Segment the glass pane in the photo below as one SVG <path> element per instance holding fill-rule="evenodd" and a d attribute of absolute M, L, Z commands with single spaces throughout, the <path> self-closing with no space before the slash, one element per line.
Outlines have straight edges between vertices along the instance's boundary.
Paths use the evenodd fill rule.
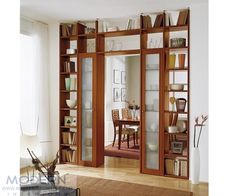
<path fill-rule="evenodd" d="M 145 143 L 146 145 L 146 168 L 159 170 L 159 62 L 160 62 L 159 58 L 159 54 L 148 54 L 150 55 L 146 55 L 146 71 L 145 92 L 145 113 L 146 127 L 145 131 L 146 139 Z"/>
<path fill-rule="evenodd" d="M 92 60 L 94 59 L 90 58 L 85 58 L 83 59 L 82 60 L 82 160 L 92 161 L 92 114 L 93 116 L 92 109 L 92 82 L 92 74 L 93 68 L 92 64 L 93 64 Z"/>

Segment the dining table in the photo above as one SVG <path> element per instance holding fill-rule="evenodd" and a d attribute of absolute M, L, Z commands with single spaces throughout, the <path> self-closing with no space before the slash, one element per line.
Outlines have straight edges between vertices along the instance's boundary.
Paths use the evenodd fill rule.
<path fill-rule="evenodd" d="M 118 149 L 120 149 L 121 145 L 121 138 L 122 130 L 122 126 L 127 125 L 140 125 L 140 120 L 138 119 L 119 119 L 118 121 L 119 127 L 118 142 Z"/>

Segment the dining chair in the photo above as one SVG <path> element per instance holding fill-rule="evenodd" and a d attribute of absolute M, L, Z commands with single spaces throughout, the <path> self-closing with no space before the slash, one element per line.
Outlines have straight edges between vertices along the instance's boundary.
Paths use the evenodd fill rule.
<path fill-rule="evenodd" d="M 135 125 L 127 126 L 126 124 L 126 128 L 131 129 L 134 133 L 134 138 L 133 136 L 134 144 L 135 146 L 135 140 L 137 145 L 138 143 L 138 138 L 140 130 L 140 127 Z M 123 108 L 121 109 L 122 113 L 122 119 L 132 119 L 132 116 L 130 110 L 127 108 Z"/>
<path fill-rule="evenodd" d="M 116 138 L 116 135 L 119 134 L 119 110 L 117 109 L 113 109 L 112 112 L 112 117 L 114 129 L 114 137 L 112 146 L 114 146 Z M 127 145 L 129 149 L 129 136 L 132 135 L 133 135 L 134 138 L 135 136 L 134 137 L 135 132 L 134 129 L 130 129 L 125 127 L 122 127 L 121 134 L 123 135 L 127 135 Z M 135 143 L 134 144 L 135 146 Z"/>

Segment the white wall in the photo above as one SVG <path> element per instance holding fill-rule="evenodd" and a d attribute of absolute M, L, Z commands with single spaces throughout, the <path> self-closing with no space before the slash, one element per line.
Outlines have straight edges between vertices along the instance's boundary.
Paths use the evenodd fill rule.
<path fill-rule="evenodd" d="M 191 94 L 190 111 L 191 111 L 190 115 L 191 121 L 190 120 L 191 134 L 191 148 L 192 146 L 192 140 L 194 120 L 195 117 L 202 114 L 208 114 L 208 3 L 202 3 L 201 4 L 197 4 L 190 7 L 191 13 L 191 48 L 190 63 L 191 70 L 190 75 L 191 79 L 190 84 L 191 84 L 190 89 Z M 58 144 L 59 120 L 59 103 L 58 99 L 59 91 L 59 83 L 58 85 L 59 77 L 58 78 L 59 70 L 59 56 L 58 58 L 59 53 L 58 48 L 59 44 L 58 33 L 58 24 L 50 24 L 49 27 L 50 63 L 50 114 L 51 128 L 54 144 L 52 149 L 54 154 L 59 148 Z M 208 181 L 208 126 L 206 126 L 202 133 L 202 137 L 200 143 L 200 151 L 201 159 L 200 180 L 203 181 Z M 190 165 L 190 171 L 192 166 Z M 191 152 L 190 157 L 191 159 Z M 191 179 L 191 172 L 190 177 Z"/>

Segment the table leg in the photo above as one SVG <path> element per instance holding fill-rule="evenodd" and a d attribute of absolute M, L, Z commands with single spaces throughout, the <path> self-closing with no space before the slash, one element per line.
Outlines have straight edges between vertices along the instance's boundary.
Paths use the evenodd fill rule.
<path fill-rule="evenodd" d="M 118 149 L 120 149 L 121 141 L 121 136 L 122 128 L 122 124 L 123 123 L 119 122 L 119 128 L 118 141 Z"/>

